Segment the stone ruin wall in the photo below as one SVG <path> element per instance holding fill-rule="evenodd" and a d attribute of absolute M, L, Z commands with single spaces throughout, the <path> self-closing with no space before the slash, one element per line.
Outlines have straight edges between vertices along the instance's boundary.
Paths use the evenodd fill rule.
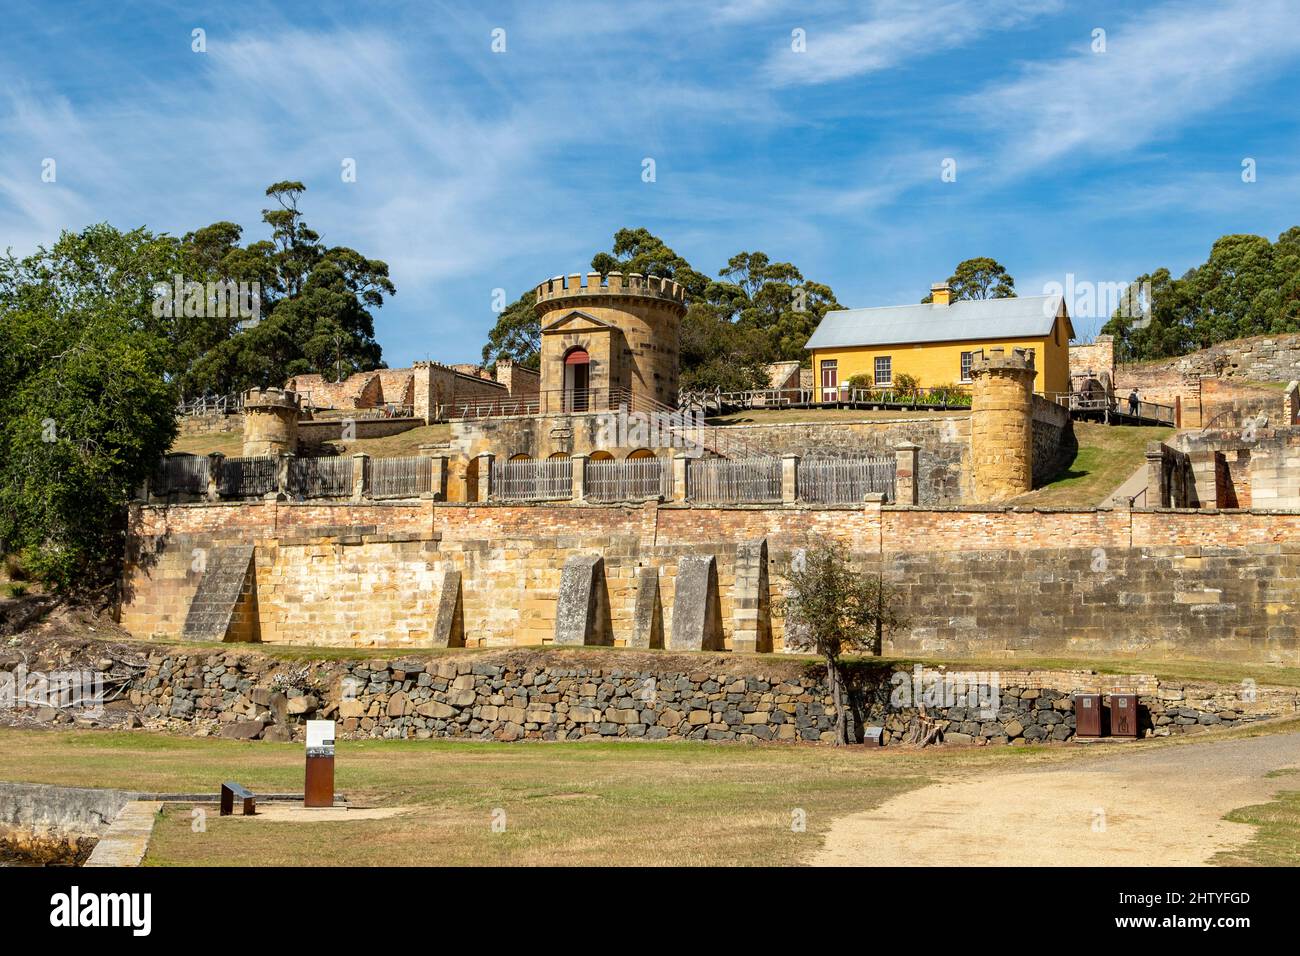
<path fill-rule="evenodd" d="M 1114 344 L 1112 335 L 1098 335 L 1091 344 L 1070 344 L 1069 349 L 1069 372 L 1071 376 L 1090 374 L 1098 377 L 1103 373 L 1110 373 L 1113 382 L 1115 367 Z"/>
<path fill-rule="evenodd" d="M 1159 361 L 1118 365 L 1116 369 L 1116 396 L 1122 400 L 1136 387 L 1144 400 L 1172 406 L 1181 403 L 1183 428 L 1207 427 L 1215 418 L 1239 425 L 1243 419 L 1263 411 L 1275 420 L 1286 416 L 1294 423 L 1295 408 L 1286 406 L 1281 392 L 1250 383 L 1287 383 L 1300 379 L 1300 335 L 1262 336 L 1225 342 L 1184 356 Z"/>

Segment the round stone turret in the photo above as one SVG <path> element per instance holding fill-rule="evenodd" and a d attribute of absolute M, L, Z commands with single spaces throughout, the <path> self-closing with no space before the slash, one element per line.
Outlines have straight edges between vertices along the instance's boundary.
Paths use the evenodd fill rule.
<path fill-rule="evenodd" d="M 1001 347 L 974 352 L 971 366 L 972 388 L 971 448 L 974 498 L 977 503 L 997 502 L 1032 491 L 1033 455 L 1032 397 L 1035 374 L 1034 357 L 1032 351 L 1017 348 L 1008 353 Z"/>
<path fill-rule="evenodd" d="M 578 274 L 550 279 L 537 286 L 535 308 L 542 330 L 541 401 L 543 412 L 600 410 L 626 403 L 642 411 L 662 406 L 677 407 L 680 322 L 687 310 L 685 288 L 669 279 L 611 272 L 603 280 L 599 273 Z"/>
<path fill-rule="evenodd" d="M 301 409 L 299 396 L 296 392 L 277 388 L 247 390 L 243 396 L 243 434 L 242 455 L 246 457 L 277 455 L 281 453 L 295 453 L 297 445 L 297 430 Z"/>

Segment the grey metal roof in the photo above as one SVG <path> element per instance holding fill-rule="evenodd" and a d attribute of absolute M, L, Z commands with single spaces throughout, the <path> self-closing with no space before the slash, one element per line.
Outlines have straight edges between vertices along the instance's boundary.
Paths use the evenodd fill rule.
<path fill-rule="evenodd" d="M 844 310 L 827 313 L 804 347 L 809 349 L 843 347 L 1005 339 L 1050 335 L 1054 320 L 1061 310 L 1062 295 L 1051 295 L 956 301 L 948 305 L 920 304 Z"/>

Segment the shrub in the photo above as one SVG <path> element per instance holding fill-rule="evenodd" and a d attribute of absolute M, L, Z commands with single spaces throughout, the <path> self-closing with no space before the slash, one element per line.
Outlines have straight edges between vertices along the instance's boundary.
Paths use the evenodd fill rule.
<path fill-rule="evenodd" d="M 917 377 L 904 373 L 899 373 L 893 376 L 893 391 L 900 396 L 913 396 L 917 394 L 921 385 L 920 381 Z"/>

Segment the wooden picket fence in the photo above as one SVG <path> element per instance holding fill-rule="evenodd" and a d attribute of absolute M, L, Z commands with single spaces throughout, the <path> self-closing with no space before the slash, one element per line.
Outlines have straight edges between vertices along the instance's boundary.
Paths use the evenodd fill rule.
<path fill-rule="evenodd" d="M 660 497 L 670 501 L 672 497 L 672 459 L 654 457 L 616 461 L 589 461 L 586 467 L 586 496 L 588 500 L 599 502 L 634 501 Z"/>
<path fill-rule="evenodd" d="M 693 502 L 725 504 L 740 503 L 772 503 L 782 501 L 782 468 L 780 459 L 773 457 L 743 459 L 691 459 L 687 465 L 687 498 Z"/>
<path fill-rule="evenodd" d="M 862 502 L 865 494 L 879 493 L 893 499 L 896 459 L 890 456 L 836 459 L 805 459 L 799 462 L 797 474 L 798 498 L 804 502 L 827 504 L 850 504 Z"/>
<path fill-rule="evenodd" d="M 235 498 L 260 497 L 277 490 L 277 458 L 272 456 L 261 456 L 244 458 L 236 457 L 223 459 L 219 492 L 221 496 Z"/>
<path fill-rule="evenodd" d="M 209 477 L 209 459 L 204 456 L 182 455 L 169 455 L 161 459 L 151 481 L 151 486 L 159 494 L 166 495 L 173 492 L 202 495 L 207 492 Z"/>
<path fill-rule="evenodd" d="M 405 498 L 416 497 L 430 491 L 432 487 L 432 460 L 425 456 L 370 458 L 367 484 L 371 498 Z"/>
<path fill-rule="evenodd" d="M 345 498 L 351 495 L 353 487 L 353 466 L 351 457 L 334 457 L 296 458 L 291 461 L 289 468 L 290 493 L 305 498 Z"/>
<path fill-rule="evenodd" d="M 565 457 L 556 459 L 501 461 L 494 462 L 492 468 L 493 496 L 503 500 L 532 501 L 551 500 L 566 500 L 572 498 L 572 458 Z"/>

